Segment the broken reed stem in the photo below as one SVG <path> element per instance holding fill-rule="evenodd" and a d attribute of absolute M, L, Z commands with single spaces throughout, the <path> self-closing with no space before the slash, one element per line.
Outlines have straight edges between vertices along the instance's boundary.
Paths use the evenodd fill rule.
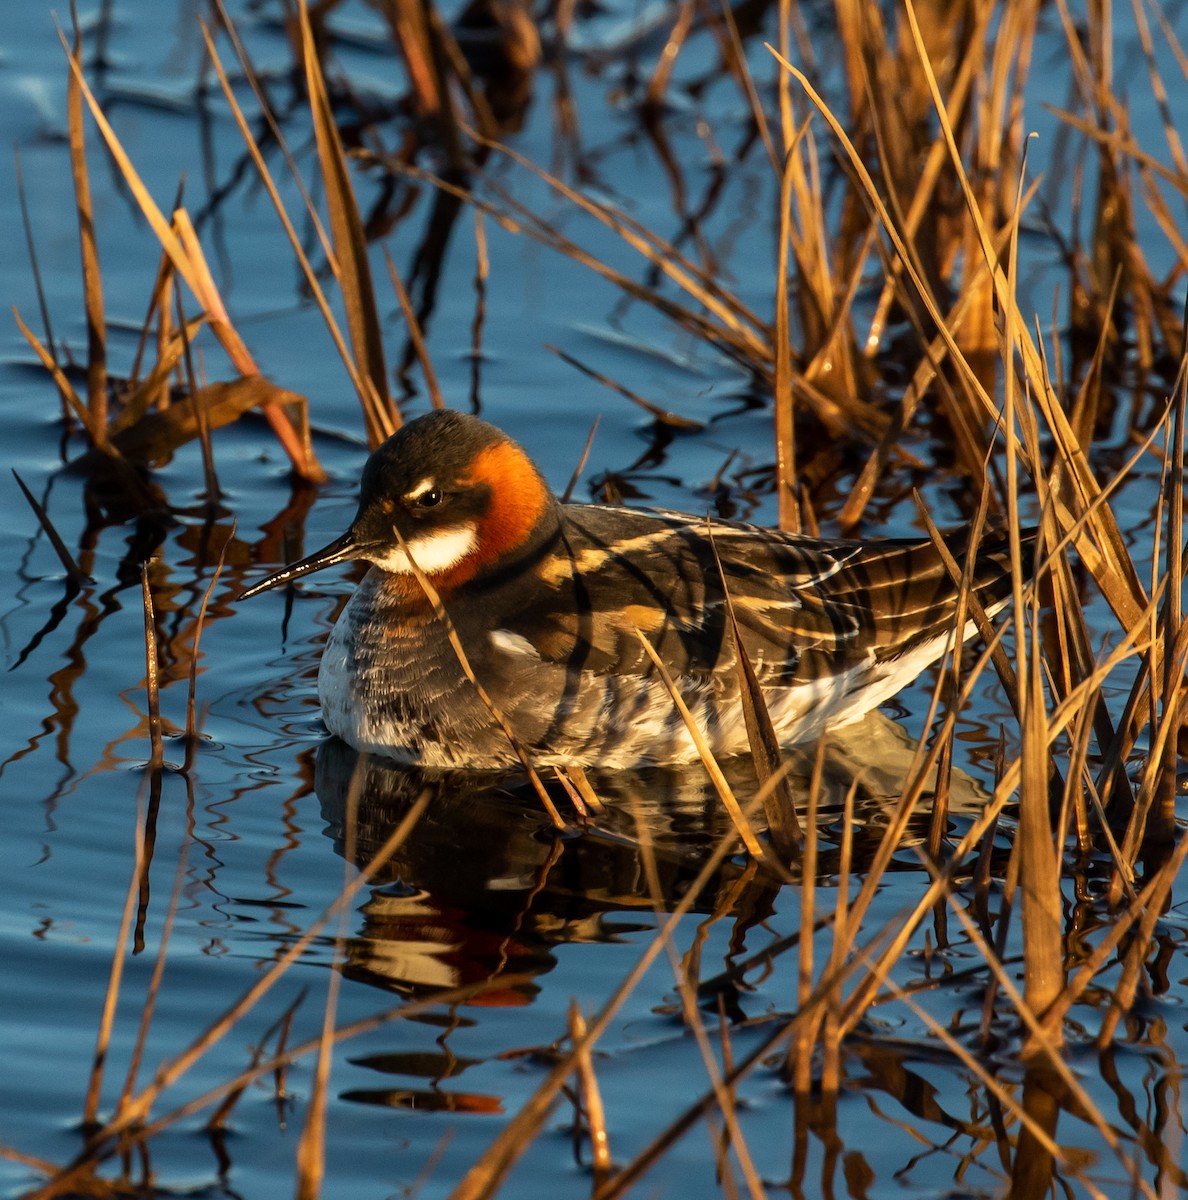
<path fill-rule="evenodd" d="M 37 299 L 45 334 L 45 344 L 52 356 L 56 357 L 56 343 L 39 263 L 29 211 L 19 147 L 14 146 L 14 174 L 25 239 Z"/>
<path fill-rule="evenodd" d="M 97 1141 L 113 1139 L 127 1133 L 132 1126 L 143 1123 L 159 1095 L 186 1073 L 199 1058 L 222 1039 L 304 952 L 327 922 L 366 885 L 404 842 L 429 803 L 432 793 L 426 788 L 408 810 L 394 831 L 344 892 L 329 905 L 300 937 L 294 940 L 259 979 L 201 1034 L 173 1058 L 160 1063 L 152 1082 L 127 1104 L 121 1114 L 107 1123 L 97 1134 Z M 263 1069 L 272 1069 L 273 1063 Z"/>
<path fill-rule="evenodd" d="M 169 904 L 160 935 L 151 978 L 146 992 L 138 1025 L 136 1038 L 124 1084 L 116 1109 L 117 1115 L 129 1101 L 134 1093 L 139 1070 L 161 987 L 171 936 L 175 926 L 177 910 L 185 883 L 191 841 L 188 837 L 182 844 L 179 854 Z"/>
<path fill-rule="evenodd" d="M 813 991 L 815 906 L 818 853 L 818 818 L 827 736 L 822 734 L 817 743 L 810 781 L 800 885 L 800 923 L 801 935 L 797 958 L 797 1012 L 804 1011 Z M 807 1094 L 811 1086 L 813 1045 L 819 1021 L 814 1019 L 800 1024 L 798 1037 L 789 1044 L 794 1057 L 791 1074 L 795 1091 L 801 1095 Z"/>
<path fill-rule="evenodd" d="M 163 765 L 163 747 L 159 695 L 159 672 L 154 610 L 149 577 L 149 560 L 142 564 L 142 598 L 143 602 L 148 726 L 151 751 L 148 766 L 150 770 L 159 770 Z"/>
<path fill-rule="evenodd" d="M 202 598 L 196 618 L 189 666 L 185 732 L 186 742 L 186 753 L 181 772 L 188 775 L 193 765 L 198 742 L 196 718 L 196 691 L 200 642 L 210 599 L 224 568 L 227 550 L 234 540 L 237 530 L 237 521 L 233 519 L 228 535 L 221 547 L 214 571 Z"/>
<path fill-rule="evenodd" d="M 325 1171 L 326 1108 L 335 1030 L 335 1018 L 342 977 L 338 961 L 331 962 L 311 1092 L 297 1152 L 297 1177 L 296 1200 L 318 1200 Z M 351 889 L 351 875 L 357 855 L 358 804 L 369 755 L 362 753 L 356 757 L 347 791 L 343 829 L 343 894 Z M 344 904 L 339 910 L 337 934 L 333 941 L 335 960 L 340 953 L 347 937 L 349 910 Z"/>
<path fill-rule="evenodd" d="M 587 463 L 590 451 L 600 423 L 600 416 L 596 415 L 587 436 L 581 453 L 563 493 L 560 498 L 562 504 L 570 503 L 574 492 Z"/>
<path fill-rule="evenodd" d="M 628 997 L 655 962 L 715 873 L 735 848 L 734 836 L 721 838 L 706 859 L 697 875 L 644 950 L 638 962 L 615 989 L 588 1026 L 588 1031 L 552 1069 L 533 1094 L 468 1171 L 451 1196 L 451 1200 L 480 1200 L 494 1195 L 515 1163 L 526 1150 L 552 1110 L 554 1098 L 573 1073 L 578 1054 L 598 1041 Z M 624 1179 L 624 1172 L 618 1172 L 608 1186 L 614 1188 Z M 751 804 L 756 809 L 762 805 L 763 797 L 762 788 Z M 776 1045 L 783 1036 L 781 1032 L 775 1040 Z M 758 1060 L 750 1057 L 748 1065 Z"/>
<path fill-rule="evenodd" d="M 707 516 L 706 529 L 722 588 L 735 651 L 740 700 L 752 759 L 760 785 L 770 783 L 769 798 L 764 807 L 771 841 L 776 853 L 785 865 L 799 859 L 803 837 L 795 809 L 795 800 L 787 775 L 781 764 L 781 747 L 757 676 L 744 645 L 729 586 L 714 536 L 712 521 Z"/>
<path fill-rule="evenodd" d="M 32 493 L 16 470 L 12 468 L 12 474 L 23 494 L 36 516 L 63 568 L 71 585 L 77 589 L 92 585 L 93 580 L 80 568 L 59 534 L 45 510 Z"/>
<path fill-rule="evenodd" d="M 203 465 L 206 499 L 209 505 L 214 505 L 222 494 L 215 467 L 210 435 L 209 415 L 205 405 L 198 403 L 199 387 L 193 363 L 192 348 L 184 308 L 181 289 L 177 288 L 173 290 L 178 319 L 178 332 L 182 341 L 183 352 L 182 359 L 184 363 L 188 391 L 197 427 Z"/>
<path fill-rule="evenodd" d="M 421 326 L 406 289 L 402 281 L 390 252 L 385 245 L 384 250 L 385 262 L 393 288 L 397 296 L 405 321 L 409 337 L 422 372 L 433 408 L 440 409 L 445 407 L 439 383 L 428 352 Z"/>
<path fill-rule="evenodd" d="M 577 1070 L 580 1093 L 590 1138 L 591 1166 L 594 1187 L 599 1189 L 609 1178 L 613 1167 L 605 1113 L 589 1047 L 586 1043 L 587 1026 L 576 999 L 571 999 L 568 1017 L 569 1034 L 573 1044 L 584 1046 L 577 1059 Z"/>
<path fill-rule="evenodd" d="M 137 814 L 134 830 L 134 857 L 119 927 L 114 943 L 108 981 L 96 1041 L 96 1045 L 83 1108 L 83 1126 L 89 1129 L 97 1125 L 103 1080 L 123 975 L 127 945 L 139 897 L 145 853 L 143 818 L 144 782 L 138 791 Z"/>
<path fill-rule="evenodd" d="M 716 1061 L 708 1032 L 697 1002 L 697 990 L 690 972 L 684 969 L 675 945 L 670 940 L 665 947 L 678 991 L 683 1018 L 694 1038 L 706 1072 L 717 1099 L 718 1111 L 723 1123 L 722 1135 L 715 1147 L 719 1172 L 725 1175 L 728 1168 L 727 1149 L 733 1148 L 752 1200 L 764 1200 L 765 1195 L 739 1122 L 733 1090 L 723 1084 L 723 1069 Z M 639 838 L 640 852 L 654 909 L 658 919 L 662 918 L 666 901 L 660 883 L 653 840 L 643 819 L 634 793 L 632 793 L 633 811 Z M 750 862 L 745 879 L 752 882 L 760 869 L 758 863 Z"/>

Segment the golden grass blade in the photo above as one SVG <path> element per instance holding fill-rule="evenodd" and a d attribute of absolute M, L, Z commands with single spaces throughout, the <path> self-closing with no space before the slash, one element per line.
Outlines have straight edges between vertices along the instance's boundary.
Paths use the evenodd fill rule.
<path fill-rule="evenodd" d="M 400 426 L 388 390 L 386 365 L 365 238 L 344 153 L 323 78 L 305 0 L 300 0 L 299 9 L 306 80 L 339 272 L 339 280 L 347 316 L 347 324 L 358 374 L 364 386 L 364 415 L 370 445 L 374 448 Z"/>
<path fill-rule="evenodd" d="M 229 39 L 273 141 L 281 153 L 293 183 L 300 195 L 321 249 L 336 276 L 337 266 L 332 243 L 278 122 L 236 27 L 226 9 L 224 0 L 214 0 L 219 26 Z M 263 162 L 256 139 L 247 125 L 216 51 L 207 23 L 200 19 L 199 24 L 210 61 L 215 70 L 241 134 L 282 221 L 286 223 L 287 217 L 266 166 Z M 299 261 L 305 258 L 298 241 L 297 245 Z M 291 241 L 295 240 L 290 228 L 286 226 Z"/>
<path fill-rule="evenodd" d="M 580 819 L 586 819 L 589 814 L 585 801 L 583 792 L 572 777 L 568 768 L 560 766 L 554 766 L 554 775 L 566 793 Z"/>
<path fill-rule="evenodd" d="M 908 385 L 904 390 L 894 415 L 869 458 L 838 516 L 838 520 L 843 530 L 850 530 L 857 524 L 893 454 L 902 455 L 901 439 L 929 387 L 937 380 L 940 367 L 948 353 L 948 339 L 937 333 L 926 343 L 922 357 Z M 950 338 L 954 338 L 972 302 L 969 292 L 964 291 L 956 297 L 944 320 Z M 1010 229 L 1002 231 L 996 242 L 996 252 L 1004 246 Z M 990 270 L 984 261 L 979 259 L 978 270 L 984 272 Z M 895 269 L 902 272 L 898 258 L 892 263 Z M 875 336 L 872 332 L 868 349 L 873 347 Z"/>
<path fill-rule="evenodd" d="M 644 96 L 642 107 L 645 114 L 658 114 L 663 106 L 663 100 L 677 59 L 692 28 L 696 7 L 693 0 L 683 0 L 679 8 L 676 21 L 658 57 L 656 66 Z"/>
<path fill-rule="evenodd" d="M 1133 902 L 1125 916 L 1127 930 L 1134 924 L 1139 925 L 1125 957 L 1122 975 L 1114 989 L 1112 1001 L 1099 1030 L 1097 1042 L 1103 1049 L 1113 1041 L 1119 1024 L 1133 1008 L 1146 964 L 1153 947 L 1155 927 L 1165 912 L 1172 886 L 1188 851 L 1188 838 L 1182 838 L 1172 855 L 1165 861 L 1144 890 L 1145 904 L 1140 908 L 1138 901 Z M 1116 946 L 1122 938 L 1120 934 L 1112 943 Z M 1093 981 L 1087 979 L 1085 987 Z"/>
<path fill-rule="evenodd" d="M 245 377 L 255 377 L 261 373 L 250 353 L 232 324 L 188 214 L 179 207 L 173 214 L 173 225 L 190 261 L 195 294 L 205 310 L 211 329 L 234 364 Z M 298 398 L 284 408 L 278 407 L 277 398 L 262 407 L 263 415 L 300 474 L 314 482 L 322 482 L 325 476 L 313 453 L 305 398 Z M 167 305 L 161 305 L 162 322 L 167 315 Z"/>
<path fill-rule="evenodd" d="M 26 1200 L 50 1200 L 61 1196 L 65 1189 L 93 1170 L 95 1164 L 140 1144 L 148 1143 L 159 1134 L 211 1106 L 233 1097 L 264 1076 L 282 1074 L 292 1063 L 318 1050 L 322 1040 L 320 1032 L 317 1036 L 295 1046 L 283 1046 L 266 1059 L 254 1056 L 254 1063 L 234 1078 L 223 1082 L 152 1121 L 129 1128 L 126 1122 L 114 1122 L 100 1129 L 76 1161 L 58 1171 L 46 1187 L 30 1196 Z M 462 987 L 444 990 L 422 1000 L 405 1002 L 397 1006 L 338 1027 L 333 1036 L 336 1045 L 380 1028 L 390 1022 L 417 1018 L 434 1011 L 463 1004 L 505 987 L 526 986 L 532 982 L 531 977 L 512 974 Z M 287 1028 L 291 1005 L 281 1020 Z"/>
<path fill-rule="evenodd" d="M 1185 411 L 1188 406 L 1188 312 L 1186 308 L 1183 335 L 1184 350 L 1181 360 L 1167 456 L 1169 461 L 1163 493 L 1166 518 L 1166 570 L 1170 585 L 1164 597 L 1161 634 L 1164 644 L 1173 647 L 1178 644 L 1184 627 L 1182 605 L 1183 600 L 1184 560 Z M 1185 706 L 1186 679 L 1169 664 L 1164 671 L 1161 717 L 1170 729 L 1159 764 L 1158 800 L 1153 821 L 1148 825 L 1147 839 L 1154 844 L 1171 845 L 1175 840 L 1178 779 L 1177 745 L 1188 711 Z"/>
<path fill-rule="evenodd" d="M 214 505 L 223 494 L 218 482 L 210 436 L 210 428 L 204 404 L 197 404 L 194 409 L 202 458 L 205 487 L 205 494 L 208 505 Z M 198 385 L 180 288 L 174 294 L 178 320 L 178 328 L 183 348 L 183 357 L 188 392 L 192 397 L 198 390 Z"/>
<path fill-rule="evenodd" d="M 1019 799 L 1020 816 L 1017 837 L 1024 953 L 1025 994 L 1032 1011 L 1041 1016 L 1057 998 L 1064 983 L 1060 860 L 1054 845 L 1048 803 L 1049 730 L 1046 718 L 1038 631 L 1033 624 L 1028 638 L 1022 572 L 1021 532 L 1018 505 L 1018 444 L 1016 436 L 1016 377 L 1012 368 L 1017 337 L 1026 330 L 1018 319 L 1018 307 L 1012 302 L 1005 316 L 1003 359 L 1005 366 L 1004 429 L 1007 461 L 1007 494 L 1016 638 L 1016 664 L 1022 744 L 1022 769 Z M 1015 296 L 1018 234 L 1023 175 L 1021 169 L 1008 252 L 1007 285 L 1009 296 Z M 1060 1042 L 1061 1028 L 1047 1031 L 1051 1041 Z M 1038 623 L 1038 604 L 1033 595 L 1031 617 Z M 1034 1055 L 1038 1049 L 1030 1042 L 1024 1051 L 1025 1058 Z"/>
<path fill-rule="evenodd" d="M 758 317 L 735 297 L 721 289 L 720 282 L 688 261 L 678 250 L 625 214 L 598 203 L 568 185 L 504 143 L 493 141 L 470 131 L 480 144 L 505 156 L 540 179 L 565 199 L 610 229 L 710 313 L 745 346 L 758 362 L 768 363 L 772 357 L 765 327 Z"/>
<path fill-rule="evenodd" d="M 265 414 L 273 408 L 303 403 L 304 397 L 274 384 L 260 375 L 252 375 L 225 382 L 206 385 L 187 397 L 174 403 L 165 411 L 148 413 L 132 426 L 115 434 L 110 444 L 132 462 L 153 463 L 165 459 L 180 447 L 199 436 L 201 419 L 209 430 L 218 429 L 237 420 L 244 412 L 257 407 Z"/>
<path fill-rule="evenodd" d="M 429 31 L 427 25 L 428 6 L 423 7 L 414 0 L 392 0 L 391 4 L 385 7 L 394 38 L 403 56 L 419 112 L 425 115 L 439 114 L 442 105 L 438 77 L 429 43 Z"/>
<path fill-rule="evenodd" d="M 95 423 L 90 412 L 82 402 L 63 371 L 49 351 L 23 321 L 15 305 L 12 311 L 18 327 L 37 355 L 45 368 L 52 376 L 66 405 L 86 430 L 95 448 L 110 457 L 116 457 L 116 451 L 109 445 L 105 428 Z"/>
<path fill-rule="evenodd" d="M 90 89 L 80 65 L 71 54 L 62 37 L 63 43 L 69 57 L 72 73 L 122 177 L 176 269 L 191 287 L 196 296 L 200 294 L 201 285 L 195 274 L 188 255 L 169 222 L 158 207 L 140 178 Z"/>
<path fill-rule="evenodd" d="M 1042 680 L 1038 646 L 1034 642 L 1031 663 L 1023 677 L 1028 687 L 1022 727 L 1023 745 L 1022 775 L 1019 797 L 1020 814 L 1017 841 L 1019 848 L 1026 996 L 1032 1011 L 1041 1016 L 1058 997 L 1064 984 L 1061 899 L 1059 859 L 1055 851 L 1048 809 L 1048 730 L 1044 712 Z"/>
<path fill-rule="evenodd" d="M 1089 469 L 1082 450 L 1075 442 L 1065 412 L 1045 386 L 1043 370 L 1037 350 L 1024 328 L 1018 339 L 1018 347 L 1045 421 L 1065 462 L 1071 466 L 1082 508 L 1091 514 L 1087 532 L 1077 533 L 1077 549 L 1122 624 L 1128 628 L 1145 606 L 1145 597 L 1110 510 L 1093 505 L 1101 492 Z M 969 387 L 988 417 L 998 418 L 996 405 L 963 358 L 905 244 L 861 158 L 839 122 L 805 76 L 768 46 L 769 50 L 794 77 L 829 124 L 844 151 L 850 167 L 860 181 L 867 199 L 878 215 L 954 361 L 963 366 Z M 1014 304 L 963 168 L 947 114 L 923 46 L 911 4 L 906 9 L 923 70 L 926 75 L 956 175 L 963 190 L 986 260 L 991 266 L 998 302 L 1005 311 Z M 1062 530 L 1079 529 L 1076 517 L 1056 498 L 1051 507 Z M 1045 472 L 1031 460 L 1031 475 L 1043 498 L 1047 501 Z"/>
<path fill-rule="evenodd" d="M 777 153 L 770 131 L 764 107 L 760 100 L 749 66 L 731 4 L 726 0 L 719 0 L 719 11 L 728 33 L 728 41 L 723 54 L 729 72 L 735 79 L 749 107 L 774 172 L 778 174 L 781 169 L 781 156 Z"/>
<path fill-rule="evenodd" d="M 511 233 L 530 236 L 538 242 L 562 253 L 606 279 L 625 294 L 648 304 L 673 321 L 745 362 L 753 369 L 763 370 L 771 356 L 764 344 L 754 335 L 737 334 L 724 324 L 716 323 L 696 310 L 679 304 L 607 265 L 604 261 L 545 223 L 493 180 L 487 180 L 487 187 L 507 207 L 505 212 L 466 187 L 398 159 L 378 159 L 394 173 L 429 184 L 448 195 L 469 203 Z M 667 251 L 660 249 L 646 256 L 667 259 Z M 499 143 L 489 143 L 490 147 L 503 150 L 514 158 L 513 154 Z M 629 225 L 628 219 L 617 213 L 615 218 Z M 520 160 L 530 169 L 539 170 L 525 160 Z"/>
<path fill-rule="evenodd" d="M 665 1151 L 690 1129 L 695 1122 L 711 1112 L 716 1102 L 716 1093 L 711 1089 L 695 1101 L 632 1161 L 624 1165 L 605 1188 L 596 1193 L 594 1200 L 615 1200 L 636 1184 Z M 808 1006 L 777 1029 L 733 1068 L 722 1082 L 731 1088 L 760 1063 L 768 1060 L 783 1041 L 796 1037 L 804 1022 L 815 1019 L 813 1009 L 834 989 L 840 987 L 843 979 L 830 974 L 819 981 Z M 995 1095 L 1004 1108 L 1026 1126 L 1031 1119 L 997 1081 L 944 1027 L 938 1027 L 926 1012 L 918 1010 L 919 1019 L 930 1022 L 933 1031 Z M 891 997 L 913 1005 L 910 995 L 891 983 L 888 989 Z M 855 966 L 870 962 L 871 944 L 856 951 Z M 979 820 L 976 842 L 989 825 Z M 888 925 L 873 941 L 881 940 L 892 927 Z M 1107 1142 L 1115 1146 L 1118 1140 L 1107 1132 Z M 1034 1130 L 1041 1138 L 1044 1131 L 1032 1123 Z"/>
<path fill-rule="evenodd" d="M 635 633 L 670 695 L 689 732 L 690 736 L 723 804 L 747 850 L 758 862 L 770 861 L 746 818 L 725 777 L 715 759 L 703 733 L 699 728 L 665 665 L 642 631 L 636 628 Z"/>
<path fill-rule="evenodd" d="M 571 787 L 578 798 L 579 802 L 577 806 L 583 815 L 601 813 L 605 806 L 594 790 L 584 769 L 574 765 L 563 768 L 556 768 L 557 775 Z"/>
<path fill-rule="evenodd" d="M 71 0 L 71 13 L 74 35 L 67 92 L 68 127 L 81 257 L 88 343 L 87 360 L 88 408 L 96 425 L 102 427 L 107 423 L 106 328 L 101 270 L 99 262 L 89 179 L 86 160 L 81 96 L 78 82 L 82 72 L 82 43 L 76 4 Z"/>
<path fill-rule="evenodd" d="M 1091 1123 L 1108 1147 L 1128 1167 L 1132 1166 L 1123 1150 L 1121 1140 L 1088 1094 L 1063 1056 L 1060 1035 L 1050 1036 L 1047 1027 L 1034 1013 L 1014 984 L 1011 973 L 1004 968 L 998 955 L 992 952 L 962 905 L 951 899 L 950 906 L 960 921 L 966 934 L 988 963 L 998 984 L 1010 1000 L 1024 1023 L 1031 1045 L 1036 1048 L 1036 1065 L 1041 1065 L 1058 1077 L 1074 1101 L 1079 1116 Z"/>
<path fill-rule="evenodd" d="M 10 1146 L 0 1145 L 0 1159 L 20 1164 L 44 1175 L 51 1176 L 57 1172 L 57 1166 L 49 1161 L 18 1151 Z"/>

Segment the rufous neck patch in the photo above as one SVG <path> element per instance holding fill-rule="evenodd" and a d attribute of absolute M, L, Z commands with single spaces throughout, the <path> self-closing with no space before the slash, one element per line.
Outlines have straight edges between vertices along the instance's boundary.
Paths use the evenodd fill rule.
<path fill-rule="evenodd" d="M 490 506 L 479 522 L 477 553 L 473 557 L 475 567 L 486 566 L 521 547 L 528 539 L 550 504 L 550 492 L 531 462 L 517 446 L 509 442 L 500 442 L 485 448 L 474 460 L 471 475 L 473 482 L 486 485 L 490 490 Z"/>

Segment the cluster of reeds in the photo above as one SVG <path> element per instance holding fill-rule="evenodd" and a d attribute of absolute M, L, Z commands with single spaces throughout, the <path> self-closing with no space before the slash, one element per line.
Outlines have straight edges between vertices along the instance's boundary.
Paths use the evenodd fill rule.
<path fill-rule="evenodd" d="M 1152 38 L 1176 41 L 1158 8 L 1132 7 L 1152 90 L 1164 108 L 1168 164 L 1138 142 L 1113 83 L 1111 5 L 1091 2 L 1082 28 L 1065 5 L 907 5 L 893 15 L 866 4 L 835 6 L 843 94 L 824 100 L 798 7 L 782 1 L 770 55 L 749 46 L 734 9 L 680 2 L 667 14 L 672 29 L 639 87 L 640 120 L 661 131 L 674 65 L 690 36 L 711 36 L 746 102 L 780 197 L 771 312 L 755 313 L 693 255 L 521 156 L 506 141 L 455 35 L 430 4 L 385 6 L 410 77 L 418 135 L 398 153 L 356 149 L 362 166 L 433 182 L 443 196 L 579 261 L 741 363 L 773 398 L 775 481 L 784 528 L 857 530 L 882 479 L 916 464 L 904 438 L 923 419 L 947 430 L 954 458 L 971 481 L 973 548 L 989 518 L 1008 524 L 1016 567 L 1013 603 L 994 628 L 969 587 L 969 562 L 950 562 L 965 597 L 958 620 L 983 626 L 985 648 L 973 662 L 953 653 L 937 676 L 928 730 L 862 877 L 854 878 L 851 793 L 830 860 L 835 906 L 819 906 L 821 752 L 805 796 L 795 797 L 757 696 L 751 720 L 760 790 L 740 800 L 707 754 L 706 766 L 736 825 L 705 863 L 702 884 L 726 856 L 743 854 L 747 883 L 724 899 L 710 922 L 729 916 L 746 886 L 800 886 L 801 936 L 767 955 L 797 953 L 797 990 L 759 1048 L 735 1060 L 728 1021 L 705 1021 L 714 983 L 699 978 L 697 953 L 675 956 L 675 936 L 701 885 L 674 906 L 655 888 L 660 927 L 633 970 L 595 1015 L 572 1014 L 567 1044 L 533 1095 L 455 1190 L 458 1198 L 494 1195 L 572 1080 L 590 1136 L 597 1200 L 623 1194 L 698 1121 L 721 1131 L 721 1176 L 735 1190 L 764 1195 L 736 1106 L 742 1080 L 780 1053 L 799 1116 L 837 1096 L 863 1020 L 881 1004 L 906 1004 L 1003 1115 L 996 1144 L 1016 1196 L 1037 1196 L 1067 1171 L 1056 1132 L 1061 1110 L 1091 1123 L 1141 1195 L 1155 1195 L 1134 1143 L 1125 1145 L 1064 1058 L 1069 1011 L 1104 987 L 1095 1039 L 1108 1049 L 1140 992 L 1187 845 L 1177 826 L 1178 762 L 1184 735 L 1188 626 L 1182 618 L 1184 446 L 1188 361 L 1172 291 L 1188 262 L 1171 203 L 1188 197 L 1188 167 L 1173 120 L 1156 64 Z M 268 384 L 225 312 L 184 208 L 164 215 L 144 188 L 87 86 L 77 36 L 70 52 L 70 126 L 89 331 L 85 400 L 57 361 L 52 338 L 30 338 L 103 464 L 143 488 L 140 468 L 194 435 L 202 439 L 213 494 L 217 488 L 209 430 L 258 405 L 300 474 L 319 479 L 302 401 Z M 206 34 L 210 61 L 359 397 L 372 445 L 396 426 L 367 243 L 324 71 L 325 39 L 301 3 L 294 24 L 294 54 L 304 70 L 329 221 L 318 237 L 343 296 L 348 332 L 342 336 L 228 77 L 213 31 Z M 319 1070 L 298 1162 L 299 1195 L 317 1195 L 329 1049 L 359 1026 L 335 1028 L 332 1001 L 317 1045 L 289 1046 L 281 1015 L 272 1042 L 239 1078 L 171 1113 L 157 1113 L 158 1097 L 246 1012 L 405 838 L 420 809 L 414 805 L 386 848 L 258 984 L 141 1087 L 134 1068 L 109 1117 L 98 1116 L 102 1065 L 113 1005 L 110 997 L 85 1116 L 93 1131 L 75 1164 L 39 1164 L 51 1179 L 41 1196 L 76 1188 L 100 1162 L 148 1144 L 155 1132 L 204 1106 L 217 1126 L 248 1082 L 316 1050 Z M 709 1083 L 652 1146 L 628 1163 L 613 1162 L 613 1114 L 603 1116 L 592 1051 L 644 971 L 670 951 L 684 1018 L 704 1053 Z M 163 247 L 138 357 L 128 379 L 114 383 L 106 363 L 102 290 L 83 144 L 83 103 Z M 1075 193 L 1071 228 L 1054 226 L 1042 182 L 1029 175 L 1025 94 L 1042 20 L 1059 20 L 1075 84 L 1065 123 Z M 955 1035 L 895 976 L 929 920 L 944 928 L 951 918 L 983 957 L 984 1017 L 977 1032 Z M 1001 745 L 992 797 L 977 818 L 955 827 L 945 808 L 963 703 L 995 673 L 1017 718 Z M 480 173 L 490 156 L 506 157 L 639 252 L 642 277 L 617 272 Z M 1067 316 L 1045 329 L 1018 301 L 1020 231 L 1042 229 L 1068 267 Z M 1140 462 L 1162 462 L 1159 535 L 1136 568 L 1111 501 Z M 872 930 L 868 912 L 915 814 L 931 818 L 918 858 L 929 879 L 908 913 Z M 1094 446 L 1116 403 L 1111 382 L 1121 376 L 1159 394 L 1130 415 L 1131 458 L 1103 479 Z M 857 479 L 844 503 L 822 512 L 814 457 L 841 440 Z M 1106 882 L 1093 900 L 1109 924 L 1089 946 L 1071 920 L 1065 892 L 1091 866 Z M 498 24 L 506 69 L 524 75 L 541 59 L 541 40 L 524 10 Z M 206 327 L 236 371 L 230 383 L 199 383 L 189 346 Z M 441 403 L 412 305 L 390 259 L 389 274 L 434 403 Z M 1162 281 L 1134 232 L 1140 219 L 1164 235 L 1178 268 Z M 1012 1045 L 1020 1074 L 1004 1082 L 981 1057 L 988 1046 Z M 1103 597 L 1115 623 L 1106 638 L 1092 632 L 1083 612 L 1090 596 Z M 221 28 L 268 115 L 246 54 L 220 7 Z M 568 795 L 594 808 L 590 782 L 577 772 L 564 779 Z M 417 150 L 436 141 L 447 169 L 417 166 Z M 573 6 L 558 4 L 549 25 L 562 45 Z M 1035 571 L 1025 572 L 1022 543 L 1035 526 Z M 1156 1169 L 1184 1182 L 1175 1161 L 1153 1150 Z M 907 383 L 895 392 L 880 382 L 890 364 Z M 995 854 L 996 833 L 1012 830 L 1009 855 Z M 421 1010 L 401 1004 L 367 1026 Z M 178 281 L 189 287 L 196 311 L 185 313 Z M 1022 959 L 1023 987 L 1017 987 L 1009 956 Z M 1104 696 L 1121 686 L 1127 699 L 1111 708 Z"/>

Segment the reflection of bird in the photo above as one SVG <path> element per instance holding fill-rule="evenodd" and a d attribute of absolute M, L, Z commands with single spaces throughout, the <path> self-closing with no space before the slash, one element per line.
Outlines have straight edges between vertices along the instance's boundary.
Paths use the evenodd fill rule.
<path fill-rule="evenodd" d="M 246 590 L 245 597 L 335 563 L 362 558 L 373 564 L 330 635 L 320 666 L 319 691 L 326 726 L 353 746 L 428 765 L 494 768 L 516 763 L 514 749 L 468 678 L 409 561 L 433 582 L 477 679 L 534 761 L 610 767 L 691 761 L 697 752 L 670 694 L 635 633 L 639 629 L 657 651 L 717 756 L 747 750 L 736 657 L 722 580 L 724 575 L 745 646 L 781 742 L 803 741 L 855 719 L 896 692 L 942 653 L 952 634 L 958 592 L 931 542 L 819 540 L 733 523 L 707 523 L 686 515 L 559 503 L 519 444 L 477 418 L 443 409 L 404 426 L 371 455 L 363 471 L 360 504 L 348 531 L 324 548 Z M 1010 589 L 1010 562 L 1002 537 L 986 542 L 974 570 L 974 589 L 990 612 L 1002 606 Z"/>

